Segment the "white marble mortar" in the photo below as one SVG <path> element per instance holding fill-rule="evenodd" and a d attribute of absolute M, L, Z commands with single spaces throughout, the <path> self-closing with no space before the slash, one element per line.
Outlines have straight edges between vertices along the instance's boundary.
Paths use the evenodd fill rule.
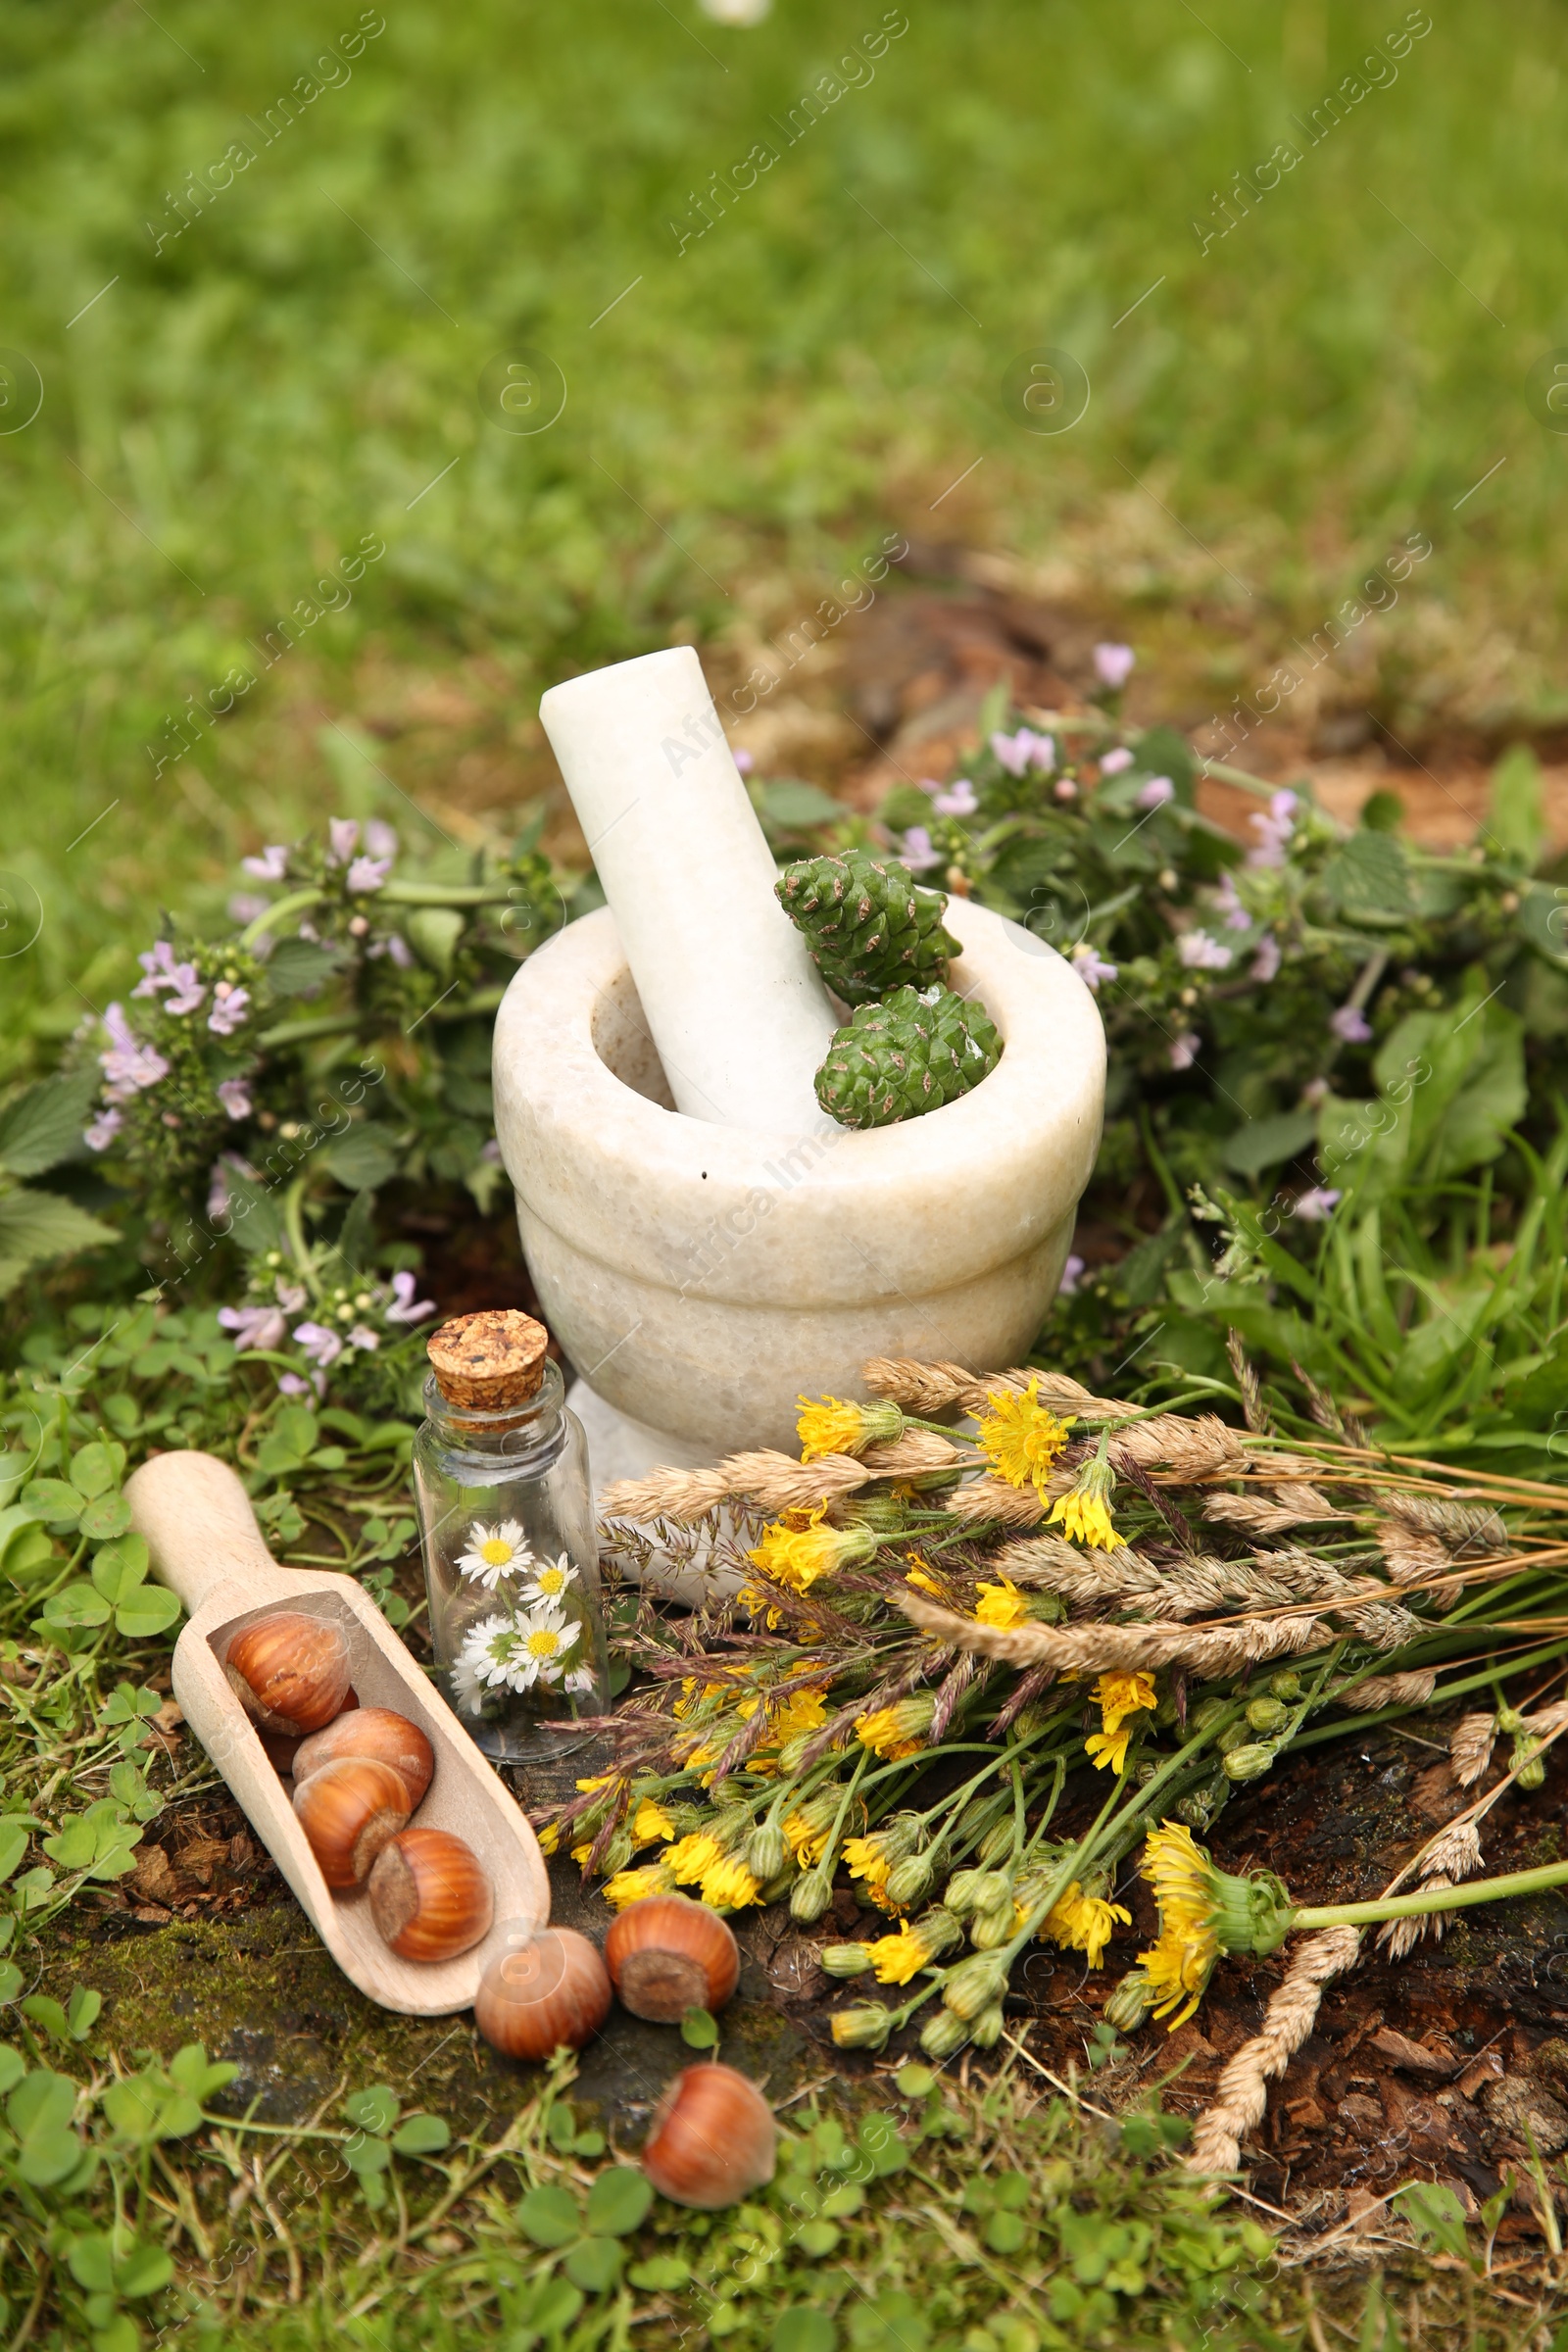
<path fill-rule="evenodd" d="M 578 1393 L 598 1485 L 662 1461 L 692 1463 L 758 1444 L 793 1449 L 798 1394 L 864 1396 L 859 1367 L 874 1354 L 953 1359 L 980 1371 L 1019 1361 L 1054 1298 L 1102 1128 L 1104 1037 L 1092 995 L 1056 952 L 988 910 L 954 897 L 944 919 L 962 945 L 951 985 L 983 1003 L 1005 1042 L 999 1067 L 961 1101 L 896 1126 L 858 1133 L 825 1119 L 810 1137 L 756 1133 L 676 1114 L 609 909 L 576 921 L 519 967 L 497 1015 L 493 1054 L 497 1137 L 516 1196 L 521 1237 L 544 1314 L 592 1395 Z"/>

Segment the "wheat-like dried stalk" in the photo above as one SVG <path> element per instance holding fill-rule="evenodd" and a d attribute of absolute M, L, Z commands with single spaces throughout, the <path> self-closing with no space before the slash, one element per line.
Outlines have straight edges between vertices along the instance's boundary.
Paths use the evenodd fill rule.
<path fill-rule="evenodd" d="M 1037 1526 L 1046 1514 L 1047 1503 L 1032 1486 L 1016 1489 L 999 1479 L 989 1477 L 959 1486 L 944 1497 L 945 1508 L 956 1516 L 977 1522 L 996 1520 L 1004 1527 L 1021 1528 Z"/>
<path fill-rule="evenodd" d="M 1259 1535 L 1271 1534 L 1304 1523 L 1348 1518 L 1312 1486 L 1304 1483 L 1277 1483 L 1272 1490 L 1273 1500 L 1267 1493 L 1241 1494 L 1222 1493 L 1206 1497 L 1203 1514 L 1209 1522 L 1234 1525 Z"/>
<path fill-rule="evenodd" d="M 1170 1626 L 1100 1624 L 1055 1629 L 1036 1622 L 1004 1629 L 970 1620 L 934 1604 L 916 1592 L 902 1587 L 889 1595 L 911 1621 L 950 1643 L 1018 1666 L 1049 1664 L 1059 1671 L 1081 1674 L 1111 1670 L 1132 1671 L 1181 1663 L 1217 1676 L 1265 1659 L 1304 1651 L 1328 1638 L 1322 1620 L 1312 1616 L 1238 1620 L 1234 1627 L 1190 1629 Z"/>
<path fill-rule="evenodd" d="M 1465 1714 L 1450 1736 L 1449 1750 L 1450 1763 L 1455 1780 L 1460 1787 L 1471 1787 L 1483 1777 L 1491 1761 L 1498 1731 L 1497 1717 L 1489 1710 Z"/>
<path fill-rule="evenodd" d="M 1353 1966 L 1361 1942 L 1358 1929 L 1339 1925 L 1317 1933 L 1296 1947 L 1286 1976 L 1269 2002 L 1261 2032 L 1238 2050 L 1222 2071 L 1214 2103 L 1199 2120 L 1186 2163 L 1188 2170 L 1204 2175 L 1228 2174 L 1239 2168 L 1241 2138 L 1261 2120 L 1266 2110 L 1268 2079 L 1283 2074 L 1291 2058 L 1311 2034 L 1327 1983 Z"/>
<path fill-rule="evenodd" d="M 1148 1468 L 1163 1467 L 1174 1484 L 1189 1484 L 1241 1475 L 1249 1465 L 1242 1436 L 1211 1414 L 1192 1418 L 1162 1414 L 1130 1424 L 1115 1432 L 1110 1442 L 1112 1460 L 1119 1454 Z M 1126 1412 L 1127 1407 L 1115 1405 L 1110 1411 Z"/>
<path fill-rule="evenodd" d="M 1356 1713 L 1372 1712 L 1395 1706 L 1422 1706 L 1430 1700 L 1436 1688 L 1437 1676 L 1434 1669 L 1421 1669 L 1382 1676 L 1369 1677 L 1335 1694 L 1335 1703 Z"/>
<path fill-rule="evenodd" d="M 647 1522 L 659 1517 L 687 1525 L 732 1497 L 748 1496 L 769 1517 L 794 1509 L 808 1509 L 857 1490 L 885 1474 L 848 1455 L 828 1454 L 807 1465 L 771 1448 L 734 1454 L 710 1469 L 658 1468 L 641 1479 L 617 1481 L 603 1492 L 600 1507 L 605 1518 Z"/>

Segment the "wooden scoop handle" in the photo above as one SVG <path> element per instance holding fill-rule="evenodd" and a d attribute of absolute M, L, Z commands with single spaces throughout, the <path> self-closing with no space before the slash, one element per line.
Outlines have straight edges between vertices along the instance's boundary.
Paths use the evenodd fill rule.
<path fill-rule="evenodd" d="M 190 1614 L 222 1585 L 236 1588 L 238 1607 L 270 1599 L 289 1590 L 287 1572 L 279 1569 L 268 1549 L 241 1480 L 228 1465 L 202 1451 L 170 1451 L 147 1461 L 124 1486 L 133 1528 L 147 1540 L 154 1573 L 174 1592 Z"/>

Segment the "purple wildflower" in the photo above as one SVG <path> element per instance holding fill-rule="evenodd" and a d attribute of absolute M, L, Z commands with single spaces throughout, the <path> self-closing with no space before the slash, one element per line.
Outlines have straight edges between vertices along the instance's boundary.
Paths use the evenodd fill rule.
<path fill-rule="evenodd" d="M 243 1120 L 251 1115 L 253 1106 L 247 1081 L 238 1077 L 220 1082 L 216 1091 L 226 1115 L 232 1120 Z"/>
<path fill-rule="evenodd" d="M 1169 1063 L 1172 1071 L 1184 1071 L 1192 1066 L 1202 1042 L 1198 1033 L 1188 1031 L 1184 1033 L 1171 1044 L 1169 1051 Z"/>
<path fill-rule="evenodd" d="M 1012 737 L 1002 731 L 993 732 L 989 743 L 999 761 L 1008 773 L 1021 778 L 1031 764 L 1047 770 L 1054 763 L 1054 747 L 1052 737 L 1036 735 L 1028 726 L 1021 726 Z"/>
<path fill-rule="evenodd" d="M 274 1285 L 277 1301 L 286 1315 L 298 1314 L 303 1310 L 307 1298 L 305 1286 L 288 1284 L 279 1276 Z"/>
<path fill-rule="evenodd" d="M 1296 792 L 1281 789 L 1272 795 L 1268 814 L 1254 813 L 1249 820 L 1259 836 L 1259 845 L 1248 853 L 1247 863 L 1253 867 L 1278 866 L 1283 864 L 1286 850 L 1295 832 L 1295 813 L 1299 805 Z"/>
<path fill-rule="evenodd" d="M 1218 971 L 1228 968 L 1233 960 L 1233 951 L 1223 946 L 1202 929 L 1195 929 L 1182 934 L 1177 943 L 1178 957 L 1183 966 L 1190 969 Z"/>
<path fill-rule="evenodd" d="M 1173 801 L 1176 796 L 1176 789 L 1172 780 L 1165 776 L 1156 776 L 1144 785 L 1136 796 L 1136 805 L 1141 808 L 1152 811 Z"/>
<path fill-rule="evenodd" d="M 416 1299 L 416 1278 L 411 1270 L 401 1270 L 392 1276 L 392 1287 L 395 1302 L 384 1310 L 387 1323 L 413 1325 L 437 1310 L 434 1301 Z"/>
<path fill-rule="evenodd" d="M 1086 1261 L 1078 1255 L 1069 1255 L 1065 1262 L 1058 1287 L 1058 1297 L 1071 1297 L 1077 1295 L 1082 1277 L 1086 1269 Z"/>
<path fill-rule="evenodd" d="M 344 817 L 332 817 L 328 823 L 329 839 L 328 862 L 337 865 L 346 865 L 354 857 L 359 845 L 361 828 L 358 820 Z"/>
<path fill-rule="evenodd" d="M 939 789 L 933 793 L 933 809 L 940 815 L 959 817 L 975 814 L 979 806 L 974 784 L 968 778 L 959 778 L 945 790 Z"/>
<path fill-rule="evenodd" d="M 1280 945 L 1272 933 L 1265 933 L 1258 945 L 1250 968 L 1250 977 L 1260 983 L 1267 984 L 1277 976 L 1282 960 Z"/>
<path fill-rule="evenodd" d="M 207 1025 L 215 1035 L 230 1036 L 244 1019 L 250 1003 L 249 991 L 226 981 L 219 981 L 215 989 L 215 1003 Z"/>
<path fill-rule="evenodd" d="M 1240 899 L 1233 874 L 1227 873 L 1213 894 L 1213 901 L 1216 910 L 1223 913 L 1227 927 L 1239 930 L 1250 929 L 1252 917 Z"/>
<path fill-rule="evenodd" d="M 1102 755 L 1099 762 L 1102 775 L 1106 776 L 1120 773 L 1133 764 L 1134 756 L 1129 748 L 1117 747 Z"/>
<path fill-rule="evenodd" d="M 244 858 L 241 861 L 242 869 L 257 880 L 277 881 L 284 879 L 288 853 L 285 845 L 268 845 L 261 856 Z"/>
<path fill-rule="evenodd" d="M 733 752 L 734 764 L 743 777 L 751 773 L 755 765 L 755 756 L 748 750 L 740 749 Z"/>
<path fill-rule="evenodd" d="M 909 871 L 917 873 L 926 871 L 942 862 L 942 856 L 934 847 L 927 827 L 910 827 L 904 835 L 900 859 Z"/>
<path fill-rule="evenodd" d="M 1123 688 L 1135 665 L 1136 658 L 1134 650 L 1127 645 L 1107 642 L 1097 644 L 1093 650 L 1093 660 L 1097 676 L 1103 685 L 1114 692 Z"/>
<path fill-rule="evenodd" d="M 405 970 L 414 967 L 415 957 L 405 939 L 398 932 L 389 935 L 385 943 L 387 953 L 395 966 Z"/>
<path fill-rule="evenodd" d="M 370 817 L 365 825 L 365 849 L 371 857 L 391 862 L 396 857 L 400 844 L 396 829 L 380 817 Z"/>
<path fill-rule="evenodd" d="M 1328 1025 L 1333 1035 L 1346 1044 L 1361 1044 L 1369 1041 L 1372 1034 L 1371 1029 L 1361 1009 L 1352 1004 L 1348 1004 L 1334 1010 Z"/>
<path fill-rule="evenodd" d="M 318 1398 L 325 1394 L 326 1382 L 324 1373 L 316 1373 L 309 1381 L 292 1372 L 286 1371 L 277 1374 L 277 1388 L 281 1394 L 289 1397 L 314 1396 Z"/>
<path fill-rule="evenodd" d="M 272 1350 L 278 1348 L 286 1335 L 285 1318 L 278 1309 L 262 1304 L 237 1308 L 222 1306 L 218 1311 L 218 1321 L 222 1328 L 234 1335 L 236 1348 Z"/>
<path fill-rule="evenodd" d="M 347 885 L 350 893 L 368 893 L 380 889 L 385 882 L 390 871 L 392 860 L 362 856 L 355 858 L 348 868 Z"/>
<path fill-rule="evenodd" d="M 1295 1213 L 1298 1219 L 1314 1223 L 1324 1221 L 1341 1200 L 1342 1193 L 1336 1188 L 1312 1187 L 1300 1194 L 1295 1201 Z"/>
<path fill-rule="evenodd" d="M 1102 957 L 1096 948 L 1088 942 L 1080 941 L 1073 947 L 1071 959 L 1074 970 L 1092 993 L 1098 993 L 1102 981 L 1117 979 L 1119 967 Z"/>
<path fill-rule="evenodd" d="M 343 1351 L 344 1343 L 339 1334 L 327 1327 L 313 1321 L 308 1321 L 295 1328 L 292 1336 L 315 1364 L 322 1370 L 330 1366 Z"/>
<path fill-rule="evenodd" d="M 91 1150 L 101 1152 L 108 1149 L 122 1124 L 123 1112 L 117 1107 L 111 1107 L 102 1111 L 84 1131 L 83 1139 Z"/>
<path fill-rule="evenodd" d="M 268 910 L 270 902 L 257 895 L 246 893 L 235 893 L 226 902 L 226 912 L 231 921 L 241 925 L 246 925 Z"/>
<path fill-rule="evenodd" d="M 109 1005 L 104 1016 L 104 1027 L 111 1041 L 110 1049 L 97 1057 L 112 1090 L 111 1100 L 122 1101 L 130 1094 L 152 1086 L 168 1074 L 170 1064 L 156 1050 L 133 1034 L 122 1005 L 117 1001 Z"/>

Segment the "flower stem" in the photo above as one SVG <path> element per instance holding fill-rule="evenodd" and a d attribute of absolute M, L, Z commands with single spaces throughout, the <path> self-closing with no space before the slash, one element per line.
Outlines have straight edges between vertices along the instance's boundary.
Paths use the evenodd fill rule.
<path fill-rule="evenodd" d="M 1289 1933 L 1345 1925 L 1361 1926 L 1453 1910 L 1528 1894 L 1568 1884 L 1568 1861 L 1452 1886 L 1430 1888 L 1408 1895 L 1349 1904 L 1299 1908 L 1291 1915 Z"/>

